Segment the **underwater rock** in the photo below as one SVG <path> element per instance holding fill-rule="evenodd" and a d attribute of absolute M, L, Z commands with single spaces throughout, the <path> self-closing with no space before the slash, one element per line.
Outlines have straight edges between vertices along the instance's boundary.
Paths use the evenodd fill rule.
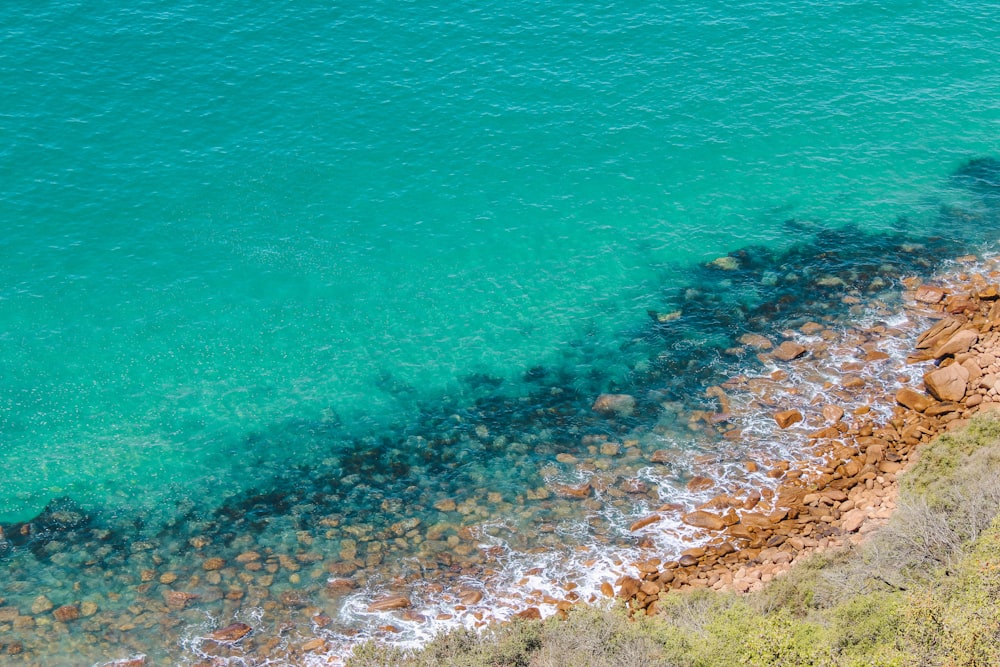
<path fill-rule="evenodd" d="M 251 626 L 241 622 L 237 622 L 216 630 L 209 635 L 209 639 L 219 642 L 234 642 L 249 634 L 252 630 Z"/>
<path fill-rule="evenodd" d="M 54 607 L 53 603 L 44 595 L 40 595 L 32 602 L 31 612 L 36 615 L 49 611 Z"/>
<path fill-rule="evenodd" d="M 706 511 L 698 510 L 683 515 L 682 520 L 684 523 L 694 527 L 717 531 L 726 527 L 725 521 L 719 516 Z"/>
<path fill-rule="evenodd" d="M 185 609 L 190 602 L 199 598 L 198 595 L 186 592 L 174 590 L 163 590 L 162 596 L 168 608 L 172 610 L 179 611 Z"/>
<path fill-rule="evenodd" d="M 411 602 L 406 596 L 388 596 L 372 602 L 368 607 L 368 612 L 370 613 L 387 611 L 406 608 L 411 606 Z"/>
<path fill-rule="evenodd" d="M 592 405 L 592 410 L 601 414 L 610 415 L 626 416 L 631 415 L 635 408 L 636 404 L 636 400 L 633 396 L 626 394 L 600 394 Z"/>
<path fill-rule="evenodd" d="M 79 619 L 81 614 L 79 608 L 75 605 L 63 605 L 52 612 L 54 617 L 57 621 L 65 623 L 71 621 Z"/>

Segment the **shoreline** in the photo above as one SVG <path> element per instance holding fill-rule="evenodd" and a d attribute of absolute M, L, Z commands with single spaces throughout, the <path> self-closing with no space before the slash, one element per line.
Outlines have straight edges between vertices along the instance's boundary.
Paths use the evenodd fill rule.
<path fill-rule="evenodd" d="M 654 559 L 633 564 L 638 576 L 623 576 L 604 592 L 624 599 L 633 613 L 655 614 L 658 597 L 670 591 L 706 588 L 741 593 L 756 591 L 815 553 L 861 543 L 867 535 L 885 525 L 896 508 L 900 476 L 919 458 L 921 446 L 942 433 L 964 427 L 976 413 L 1000 412 L 997 356 L 1000 352 L 1000 259 L 992 257 L 987 270 L 967 274 L 959 264 L 952 273 L 927 283 L 914 278 L 907 281 L 906 310 L 936 323 L 920 333 L 906 363 L 925 374 L 922 382 L 903 381 L 895 392 L 883 392 L 870 402 L 890 406 L 890 418 L 879 418 L 870 403 L 848 413 L 832 402 L 821 406 L 825 424 L 805 436 L 803 451 L 811 451 L 822 461 L 782 462 L 773 470 L 783 479 L 770 506 L 760 511 L 760 494 L 752 491 L 746 499 L 722 494 L 682 517 L 685 523 L 703 528 L 709 544 L 685 550 L 678 559 L 665 562 Z M 779 425 L 803 418 L 796 409 L 774 413 Z M 870 364 L 889 358 L 874 346 L 866 355 Z M 860 331 L 858 343 L 863 347 L 873 342 Z M 979 259 L 968 255 L 957 262 L 975 263 Z M 845 383 L 858 382 L 848 371 Z"/>
<path fill-rule="evenodd" d="M 707 409 L 688 414 L 690 428 L 724 433 L 721 442 L 738 444 L 738 438 L 765 439 L 775 426 L 775 413 L 788 426 L 773 431 L 785 439 L 770 457 L 762 447 L 754 460 L 744 460 L 742 474 L 713 480 L 689 470 L 685 502 L 659 506 L 661 520 L 642 524 L 650 515 L 631 522 L 635 551 L 649 557 L 594 565 L 603 572 L 584 586 L 567 578 L 546 583 L 548 573 L 527 571 L 515 582 L 523 592 L 512 596 L 482 588 L 489 578 L 470 586 L 472 574 L 460 574 L 451 598 L 444 590 L 449 618 L 429 619 L 409 593 L 422 582 L 402 579 L 374 594 L 328 566 L 310 573 L 309 550 L 291 558 L 257 552 L 250 546 L 231 561 L 211 556 L 208 542 L 191 545 L 198 573 L 187 583 L 160 571 L 154 559 L 142 572 L 137 590 L 162 605 L 150 619 L 177 627 L 182 616 L 198 611 L 205 585 L 230 579 L 253 581 L 288 570 L 294 583 L 319 573 L 330 596 L 346 597 L 354 612 L 376 618 L 381 638 L 392 641 L 402 623 L 424 624 L 437 619 L 445 626 L 484 627 L 487 623 L 560 614 L 581 603 L 593 604 L 613 595 L 626 598 L 633 610 L 649 613 L 662 591 L 704 587 L 739 591 L 756 590 L 807 555 L 862 537 L 888 518 L 894 506 L 895 475 L 911 457 L 915 443 L 893 448 L 882 445 L 881 459 L 869 462 L 870 437 L 896 443 L 884 424 L 899 417 L 903 427 L 930 408 L 910 416 L 892 407 L 901 370 L 885 382 L 879 380 L 916 336 L 915 323 L 947 317 L 933 305 L 913 306 L 910 298 L 898 310 L 913 314 L 911 327 L 875 322 L 856 324 L 867 304 L 853 296 L 843 297 L 855 316 L 854 325 L 838 333 L 843 321 L 805 322 L 793 331 L 742 336 L 739 354 L 754 354 L 766 370 L 759 376 L 738 375 L 708 388 L 701 401 Z M 325 633 L 333 621 L 327 605 L 289 588 L 276 591 L 262 609 L 287 609 L 310 623 L 312 634 L 268 629 L 252 617 L 211 616 L 186 633 L 185 646 L 191 660 L 236 660 L 339 661 L 352 642 Z M 0 603 L 0 623 L 27 630 L 34 627 L 65 634 L 97 613 L 92 604 L 78 600 L 41 604 L 30 615 Z M 595 503 L 597 496 L 632 483 L 643 493 L 637 476 L 607 486 L 591 460 L 553 456 L 557 461 L 590 471 L 590 482 L 574 486 L 549 477 L 543 487 L 561 503 Z M 584 438 L 585 447 L 596 460 L 626 459 L 636 446 L 630 439 L 635 430 L 654 426 L 643 424 L 615 432 L 618 436 Z M 650 535 L 663 528 L 663 519 L 677 520 L 689 517 L 670 542 L 689 545 L 673 560 L 656 562 L 657 540 Z M 469 531 L 461 538 L 484 550 L 497 549 L 482 532 Z M 615 423 L 619 414 L 598 396 L 591 410 Z M 136 657 L 97 663 L 118 667 L 160 663 Z M 827 406 L 808 394 L 810 387 L 837 398 L 838 406 Z M 778 458 L 791 441 L 803 455 L 800 461 Z M 722 531 L 699 529 L 698 521 L 730 521 Z M 588 562 L 556 562 L 551 570 L 565 570 Z M 134 614 L 121 617 L 119 632 L 128 633 Z M 0 634 L 0 643 L 8 654 L 19 645 Z M 961 413 L 951 409 L 934 418 L 937 425 Z M 671 469 L 671 452 L 664 452 L 659 468 Z M 499 577 L 501 568 L 487 564 L 485 576 Z M 1000 264 L 994 259 L 988 276 L 995 283 Z M 729 486 L 704 502 L 718 482 Z M 877 314 L 888 319 L 900 315 L 883 307 Z M 902 347 L 888 354 L 880 349 L 893 342 Z M 857 522 L 864 512 L 855 530 L 844 530 L 844 521 Z M 920 281 L 907 279 L 912 298 Z M 829 476 L 820 492 L 808 487 Z M 499 563 L 504 553 L 494 550 L 491 563 Z M 844 480 L 857 480 L 873 472 L 878 473 L 850 486 Z M 837 384 L 822 379 L 834 373 L 841 381 Z M 857 465 L 858 471 L 845 477 L 846 467 Z M 910 382 L 919 366 L 908 366 Z M 785 504 L 796 511 L 779 516 Z M 964 269 L 958 265 L 949 270 L 957 276 Z M 930 436 L 918 430 L 917 442 Z M 647 457 L 655 464 L 660 450 Z M 937 305 L 949 303 L 943 294 Z M 801 422 L 790 411 L 800 411 Z"/>

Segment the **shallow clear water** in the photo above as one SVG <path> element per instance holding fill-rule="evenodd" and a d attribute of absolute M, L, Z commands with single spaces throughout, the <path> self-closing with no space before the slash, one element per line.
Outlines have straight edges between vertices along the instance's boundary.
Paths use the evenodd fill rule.
<path fill-rule="evenodd" d="M 921 253 L 923 263 L 994 239 L 995 200 L 949 176 L 970 159 L 999 153 L 1000 26 L 992 3 L 743 3 L 739 7 L 704 0 L 627 9 L 612 3 L 307 3 L 292 9 L 246 8 L 235 3 L 15 3 L 0 11 L 0 221 L 0 466 L 0 524 L 28 521 L 55 498 L 68 497 L 101 522 L 137 525 L 126 541 L 158 533 L 183 544 L 186 524 L 253 507 L 294 525 L 293 504 L 251 499 L 326 475 L 348 480 L 324 492 L 338 513 L 381 512 L 387 525 L 399 520 L 420 481 L 443 492 L 491 481 L 511 504 L 544 479 L 546 461 L 592 430 L 614 439 L 643 420 L 663 419 L 651 407 L 619 427 L 593 426 L 582 416 L 600 390 L 660 387 L 675 399 L 708 383 L 708 375 L 663 378 L 698 355 L 719 376 L 744 362 L 711 363 L 744 329 L 764 326 L 753 308 L 774 298 L 805 302 L 816 293 L 765 277 L 791 262 L 801 274 L 831 269 L 808 253 L 851 251 L 857 233 L 816 239 L 816 232 L 850 227 L 873 236 L 857 247 L 894 258 L 895 275 L 927 270 L 891 248 L 943 234 L 942 251 Z M 647 311 L 674 312 L 689 290 L 729 289 L 703 263 L 752 244 L 780 251 L 804 241 L 796 261 L 775 254 L 704 313 L 685 305 L 688 319 L 667 329 L 653 327 Z M 477 441 L 454 458 L 419 454 L 425 442 L 459 437 Z M 363 493 L 342 492 L 377 463 L 386 474 Z M 845 252 L 843 271 L 865 264 L 866 256 Z M 277 529 L 258 538 L 276 549 L 283 533 Z M 528 432 L 537 438 L 521 451 L 509 444 Z M 742 304 L 750 316 L 719 318 Z M 665 349 L 682 360 L 657 365 Z M 510 511 L 491 501 L 490 517 Z"/>

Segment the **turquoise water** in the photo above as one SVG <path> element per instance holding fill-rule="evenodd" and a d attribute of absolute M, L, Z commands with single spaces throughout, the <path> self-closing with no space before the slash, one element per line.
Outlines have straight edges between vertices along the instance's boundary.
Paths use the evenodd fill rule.
<path fill-rule="evenodd" d="M 990 208 L 948 177 L 970 159 L 1000 153 L 1000 21 L 993 3 L 830 2 L 597 4 L 561 0 L 543 3 L 307 2 L 292 7 L 246 9 L 243 3 L 10 2 L 0 13 L 0 241 L 0 466 L 0 524 L 26 521 L 66 495 L 86 511 L 173 525 L 180 510 L 207 517 L 224 503 L 271 485 L 288 469 L 318 468 L 348 441 L 375 451 L 380 440 L 499 396 L 532 396 L 531 368 L 567 376 L 583 402 L 644 370 L 657 345 L 642 337 L 649 310 L 669 310 L 671 296 L 688 288 L 698 265 L 752 244 L 780 251 L 820 230 L 854 227 L 876 236 L 896 230 L 920 239 L 937 232 L 975 246 L 992 239 L 979 224 L 942 226 L 941 205 Z"/>

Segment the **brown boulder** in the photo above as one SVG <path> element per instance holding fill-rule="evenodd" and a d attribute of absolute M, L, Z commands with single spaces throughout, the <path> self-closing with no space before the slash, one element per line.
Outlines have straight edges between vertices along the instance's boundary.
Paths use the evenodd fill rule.
<path fill-rule="evenodd" d="M 772 354 L 773 357 L 782 361 L 790 361 L 803 355 L 807 352 L 807 348 L 800 344 L 790 341 L 785 341 L 776 348 Z"/>
<path fill-rule="evenodd" d="M 675 455 L 669 450 L 660 449 L 653 452 L 650 457 L 650 461 L 654 463 L 670 463 L 675 459 Z"/>
<path fill-rule="evenodd" d="M 527 620 L 541 620 L 541 614 L 539 609 L 535 607 L 530 607 L 516 614 L 515 613 L 515 618 Z"/>
<path fill-rule="evenodd" d="M 711 488 L 714 484 L 713 479 L 703 476 L 696 475 L 689 480 L 686 486 L 687 490 L 693 493 Z"/>
<path fill-rule="evenodd" d="M 608 415 L 629 416 L 634 410 L 637 402 L 633 396 L 626 394 L 601 394 L 597 398 L 592 406 L 592 410 L 602 414 Z"/>
<path fill-rule="evenodd" d="M 193 600 L 198 599 L 198 595 L 181 591 L 171 590 L 165 590 L 161 593 L 167 606 L 172 610 L 182 610 Z"/>
<path fill-rule="evenodd" d="M 924 376 L 924 381 L 928 391 L 934 397 L 942 401 L 959 401 L 965 396 L 969 374 L 968 370 L 958 364 L 951 365 L 937 369 L 928 373 Z"/>
<path fill-rule="evenodd" d="M 898 391 L 895 397 L 897 402 L 901 405 L 917 412 L 922 412 L 935 403 L 934 400 L 922 393 L 916 391 L 908 387 L 904 387 Z"/>
<path fill-rule="evenodd" d="M 252 631 L 252 627 L 244 623 L 237 622 L 214 631 L 209 635 L 209 639 L 219 642 L 234 642 L 242 638 Z"/>
<path fill-rule="evenodd" d="M 712 530 L 721 530 L 726 527 L 725 521 L 720 517 L 712 513 L 699 510 L 686 514 L 682 517 L 682 521 L 691 526 Z"/>
<path fill-rule="evenodd" d="M 834 405 L 827 405 L 822 408 L 822 413 L 827 422 L 838 422 L 843 418 L 845 411 L 841 407 Z"/>
<path fill-rule="evenodd" d="M 953 335 L 945 342 L 935 349 L 934 354 L 935 358 L 940 359 L 947 356 L 953 356 L 967 352 L 972 346 L 978 342 L 979 336 L 977 332 L 967 329 L 963 329 Z"/>
<path fill-rule="evenodd" d="M 861 526 L 867 517 L 865 511 L 860 509 L 852 509 L 841 516 L 841 529 L 845 532 L 855 532 L 860 529 Z"/>
<path fill-rule="evenodd" d="M 368 607 L 368 613 L 375 612 L 387 611 L 406 608 L 411 605 L 410 600 L 404 596 L 388 596 L 372 602 Z"/>
<path fill-rule="evenodd" d="M 631 524 L 630 529 L 633 532 L 659 521 L 663 518 L 657 514 L 653 514 L 638 520 Z"/>
<path fill-rule="evenodd" d="M 774 414 L 774 418 L 779 427 L 783 429 L 787 428 L 803 419 L 802 415 L 798 410 L 792 409 L 779 412 Z"/>
<path fill-rule="evenodd" d="M 773 343 L 767 337 L 757 334 L 752 333 L 742 334 L 737 341 L 749 347 L 750 347 L 762 350 L 769 350 L 773 348 Z"/>
<path fill-rule="evenodd" d="M 928 350 L 933 349 L 952 336 L 962 327 L 966 320 L 953 317 L 947 317 L 936 324 L 918 337 L 915 347 L 919 350 Z"/>
<path fill-rule="evenodd" d="M 635 596 L 640 589 L 642 582 L 634 577 L 627 576 L 622 578 L 619 588 L 618 596 L 623 599 L 629 599 Z"/>
<path fill-rule="evenodd" d="M 460 591 L 458 595 L 459 599 L 463 605 L 470 606 L 477 604 L 483 599 L 483 594 L 481 591 L 473 589 L 467 589 Z"/>
<path fill-rule="evenodd" d="M 915 299 L 920 302 L 930 304 L 935 304 L 940 302 L 945 296 L 945 291 L 941 288 L 936 286 L 924 284 L 916 288 Z"/>

